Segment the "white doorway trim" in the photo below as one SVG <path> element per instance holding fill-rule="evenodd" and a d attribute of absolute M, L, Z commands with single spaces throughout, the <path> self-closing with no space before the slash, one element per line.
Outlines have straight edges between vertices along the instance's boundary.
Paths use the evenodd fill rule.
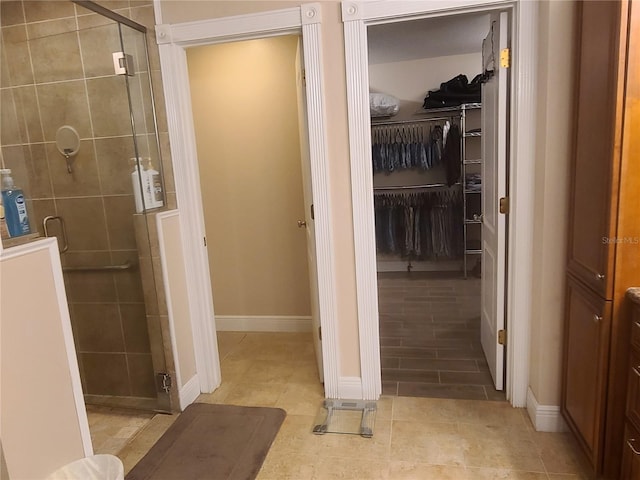
<path fill-rule="evenodd" d="M 317 252 L 318 288 L 320 308 L 320 322 L 322 326 L 325 393 L 327 397 L 338 398 L 338 349 L 334 257 L 328 168 L 323 76 L 323 66 L 321 60 L 321 4 L 315 3 L 294 8 L 194 22 L 156 25 L 156 34 L 159 47 L 178 204 L 180 208 L 181 227 L 185 249 L 189 254 L 185 259 L 195 341 L 196 362 L 201 392 L 211 392 L 221 383 L 220 363 L 216 340 L 216 331 L 205 237 L 204 221 L 187 65 L 186 49 L 190 47 L 288 34 L 302 35 L 306 81 L 309 138 Z"/>
<path fill-rule="evenodd" d="M 385 0 L 372 2 L 362 1 L 342 1 L 342 17 L 344 24 L 348 103 L 354 238 L 356 257 L 357 302 L 360 340 L 362 387 L 364 398 L 375 399 L 381 394 L 381 382 L 374 215 L 372 192 L 373 184 L 370 160 L 371 150 L 368 90 L 367 25 L 410 19 L 495 10 L 510 10 L 512 14 L 512 43 L 513 55 L 510 115 L 511 120 L 509 189 L 511 208 L 508 224 L 508 278 L 506 315 L 507 341 L 506 396 L 514 407 L 526 406 L 529 377 L 529 350 L 531 315 L 532 258 L 536 105 L 535 101 L 537 26 L 538 7 L 536 2 L 522 1 L 451 0 L 446 2 L 429 0 L 420 1 Z"/>

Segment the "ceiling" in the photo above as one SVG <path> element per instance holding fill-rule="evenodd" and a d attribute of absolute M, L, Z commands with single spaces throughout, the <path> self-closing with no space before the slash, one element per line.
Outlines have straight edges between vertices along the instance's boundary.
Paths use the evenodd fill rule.
<path fill-rule="evenodd" d="M 374 25 L 368 27 L 369 64 L 391 63 L 393 62 L 481 52 L 482 40 L 486 37 L 489 30 L 489 14 L 470 14 L 468 15 L 456 15 Z"/>

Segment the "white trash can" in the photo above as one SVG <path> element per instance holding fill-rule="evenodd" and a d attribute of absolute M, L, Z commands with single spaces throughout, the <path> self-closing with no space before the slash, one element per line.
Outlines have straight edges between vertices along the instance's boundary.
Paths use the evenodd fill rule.
<path fill-rule="evenodd" d="M 100 454 L 77 460 L 66 465 L 57 470 L 46 478 L 46 480 L 124 480 L 124 468 L 120 459 L 114 455 Z"/>

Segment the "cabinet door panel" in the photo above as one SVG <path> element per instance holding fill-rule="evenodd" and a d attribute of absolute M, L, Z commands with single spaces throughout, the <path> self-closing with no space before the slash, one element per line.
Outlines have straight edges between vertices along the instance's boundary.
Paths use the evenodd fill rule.
<path fill-rule="evenodd" d="M 628 423 L 625 428 L 623 457 L 622 464 L 622 470 L 620 479 L 625 480 L 640 480 L 640 436 L 635 428 Z"/>
<path fill-rule="evenodd" d="M 568 423 L 578 438 L 594 468 L 599 470 L 601 465 L 604 429 L 607 364 L 609 349 L 611 302 L 604 300 L 569 276 L 567 291 L 565 326 L 564 377 L 562 411 Z"/>
<path fill-rule="evenodd" d="M 578 80 L 576 147 L 573 170 L 572 207 L 573 211 L 570 228 L 569 270 L 607 299 L 611 298 L 612 288 L 612 258 L 615 242 L 614 216 L 612 210 L 616 204 L 618 167 L 615 159 L 619 158 L 620 135 L 617 120 L 619 116 L 618 86 L 620 2 L 595 1 L 582 3 L 582 28 L 580 40 L 581 54 Z"/>

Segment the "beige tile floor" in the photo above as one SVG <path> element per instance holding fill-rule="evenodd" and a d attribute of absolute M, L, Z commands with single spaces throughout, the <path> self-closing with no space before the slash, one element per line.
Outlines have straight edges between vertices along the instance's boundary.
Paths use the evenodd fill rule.
<path fill-rule="evenodd" d="M 426 480 L 493 480 L 497 479 L 556 480 L 589 479 L 572 437 L 566 433 L 547 433 L 535 432 L 524 409 L 512 409 L 507 402 L 383 396 L 379 402 L 373 438 L 367 439 L 352 435 L 327 434 L 319 437 L 310 432 L 323 398 L 314 361 L 311 336 L 304 334 L 230 333 L 218 333 L 222 360 L 223 384 L 215 393 L 201 395 L 197 400 L 203 402 L 282 407 L 288 414 L 258 475 L 259 480 L 349 479 Z M 119 453 L 128 472 L 177 417 L 156 414 Z"/>

